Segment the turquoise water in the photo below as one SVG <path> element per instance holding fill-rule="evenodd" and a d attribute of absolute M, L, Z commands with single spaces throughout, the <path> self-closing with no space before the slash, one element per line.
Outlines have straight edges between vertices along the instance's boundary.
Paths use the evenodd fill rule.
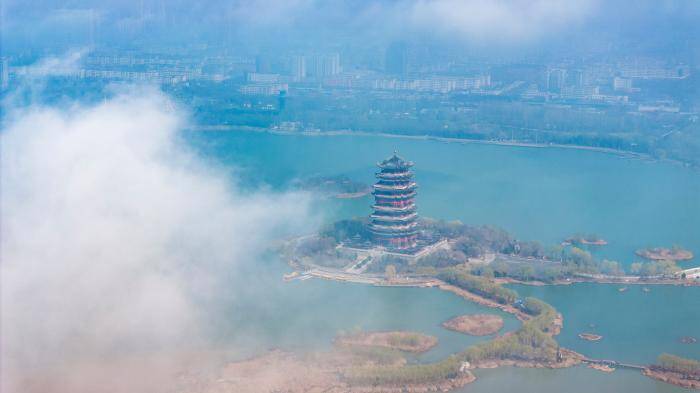
<path fill-rule="evenodd" d="M 223 340 L 242 338 L 235 346 L 253 352 L 272 347 L 279 347 L 289 350 L 301 351 L 330 349 L 334 337 L 340 332 L 358 329 L 379 331 L 388 330 L 404 330 L 417 331 L 439 338 L 438 345 L 426 353 L 416 357 L 415 361 L 436 361 L 481 341 L 489 340 L 493 337 L 473 337 L 444 329 L 439 325 L 447 319 L 463 314 L 488 313 L 500 315 L 505 321 L 502 333 L 517 329 L 519 323 L 512 315 L 467 302 L 461 298 L 438 289 L 382 287 L 317 280 L 295 281 L 283 284 L 278 274 L 266 282 L 264 298 L 256 295 L 254 305 L 246 301 L 232 303 L 227 310 L 231 317 L 225 327 L 227 332 L 234 332 Z M 265 273 L 279 273 L 274 270 L 265 270 Z"/>
<path fill-rule="evenodd" d="M 669 164 L 652 163 L 600 153 L 567 149 L 525 148 L 374 137 L 356 137 L 344 136 L 322 137 L 287 136 L 244 132 L 210 132 L 190 135 L 190 139 L 209 156 L 226 166 L 235 166 L 241 176 L 253 185 L 263 184 L 282 189 L 297 176 L 345 174 L 359 181 L 373 182 L 376 162 L 397 150 L 406 158 L 415 162 L 416 177 L 420 187 L 418 201 L 420 214 L 434 218 L 457 219 L 473 224 L 493 224 L 504 228 L 521 238 L 551 245 L 574 233 L 597 233 L 611 243 L 596 252 L 601 256 L 618 260 L 626 265 L 635 260 L 634 250 L 645 247 L 679 245 L 700 253 L 700 174 L 696 171 Z M 368 215 L 370 199 L 366 198 L 336 204 L 343 205 L 330 216 Z"/>
<path fill-rule="evenodd" d="M 649 286 L 650 292 L 644 293 L 641 286 L 629 286 L 626 292 L 618 292 L 619 285 L 599 285 L 586 283 L 566 286 L 529 287 L 520 285 L 512 286 L 520 295 L 537 297 L 546 301 L 562 312 L 565 317 L 564 329 L 557 339 L 562 346 L 573 349 L 590 357 L 602 359 L 612 359 L 629 363 L 646 364 L 653 362 L 661 352 L 668 352 L 679 355 L 700 359 L 700 344 L 682 344 L 678 338 L 685 336 L 700 336 L 700 287 L 656 286 Z M 582 332 L 590 332 L 604 336 L 601 341 L 593 342 L 582 340 L 577 335 Z"/>
<path fill-rule="evenodd" d="M 700 253 L 700 173 L 666 163 L 651 163 L 587 151 L 521 148 L 374 137 L 318 137 L 282 136 L 254 132 L 186 133 L 187 139 L 207 158 L 224 168 L 232 168 L 245 187 L 268 186 L 282 191 L 297 177 L 344 174 L 367 183 L 373 182 L 374 163 L 395 151 L 416 163 L 416 177 L 420 187 L 419 214 L 437 218 L 458 219 L 471 224 L 493 224 L 505 228 L 520 238 L 553 244 L 576 232 L 597 233 L 611 243 L 595 251 L 598 256 L 619 260 L 626 265 L 634 261 L 634 250 L 642 247 L 679 245 Z M 474 338 L 443 330 L 438 324 L 455 315 L 476 312 L 492 312 L 443 291 L 413 288 L 382 288 L 313 280 L 284 284 L 279 278 L 285 268 L 283 262 L 273 258 L 256 266 L 256 287 L 266 288 L 262 299 L 254 292 L 234 295 L 223 307 L 231 318 L 221 325 L 222 339 L 254 353 L 274 346 L 295 350 L 328 347 L 333 336 L 339 331 L 353 328 L 418 330 L 439 337 L 440 345 L 417 360 L 430 361 L 460 350 L 484 338 Z M 654 286 L 649 294 L 634 286 L 621 294 L 614 285 L 580 285 L 552 287 L 515 287 L 523 295 L 534 295 L 554 305 L 565 317 L 565 327 L 559 339 L 562 345 L 592 356 L 638 363 L 650 363 L 661 351 L 700 358 L 700 345 L 679 344 L 678 338 L 685 335 L 700 336 L 700 288 Z M 567 386 L 566 391 L 584 390 L 670 392 L 679 390 L 669 385 L 656 383 L 628 370 L 607 374 L 576 367 L 567 371 L 505 369 L 478 371 L 479 381 L 467 388 L 485 392 L 502 391 L 517 386 L 520 391 L 549 391 Z M 368 214 L 371 201 L 369 197 L 352 200 L 327 200 L 318 204 L 327 221 Z M 577 334 L 585 331 L 600 333 L 605 338 L 596 344 L 578 339 Z M 514 329 L 518 322 L 506 315 L 506 330 Z M 686 266 L 696 266 L 698 261 L 689 261 Z"/>

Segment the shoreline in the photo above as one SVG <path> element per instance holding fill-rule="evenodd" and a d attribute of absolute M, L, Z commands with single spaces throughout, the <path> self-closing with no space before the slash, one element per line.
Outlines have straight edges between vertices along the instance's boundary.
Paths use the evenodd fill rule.
<path fill-rule="evenodd" d="M 407 278 L 405 282 L 397 281 L 391 282 L 377 278 L 370 279 L 345 275 L 337 278 L 327 273 L 318 275 L 311 273 L 311 276 L 333 281 L 362 283 L 376 286 L 417 287 L 436 287 L 441 290 L 450 292 L 472 302 L 491 308 L 495 308 L 512 315 L 522 322 L 528 321 L 534 317 L 510 305 L 500 303 L 434 278 L 429 280 L 418 280 Z M 569 349 L 561 348 L 562 355 L 564 353 L 563 361 L 558 363 L 519 360 L 515 359 L 493 359 L 470 365 L 468 369 L 493 368 L 508 366 L 531 368 L 548 368 L 552 369 L 573 367 L 582 363 L 597 364 L 592 362 L 585 356 Z M 676 375 L 651 370 L 647 366 L 641 373 L 647 377 L 673 385 L 688 388 L 699 388 L 700 381 L 689 380 L 681 378 Z M 563 324 L 563 316 L 558 311 L 554 323 L 554 328 L 549 335 L 554 336 L 560 334 Z M 598 366 L 590 368 L 600 371 L 611 372 L 617 369 L 615 368 Z M 651 284 L 648 282 L 640 282 L 637 284 Z M 656 284 L 669 284 L 660 282 Z"/>
<path fill-rule="evenodd" d="M 512 315 L 522 322 L 527 321 L 533 317 L 520 310 L 510 305 L 502 304 L 490 299 L 484 297 L 447 283 L 437 279 L 434 279 L 438 282 L 435 286 L 441 290 L 449 292 L 475 303 L 491 308 L 495 308 Z"/>
<path fill-rule="evenodd" d="M 498 278 L 494 280 L 501 284 L 516 284 L 534 286 L 550 286 L 569 285 L 581 283 L 588 283 L 604 285 L 661 285 L 684 286 L 691 287 L 700 286 L 700 280 L 666 279 L 655 279 L 645 280 L 641 277 L 633 276 L 624 276 L 617 279 L 612 277 L 598 278 L 574 277 L 567 279 L 560 279 L 552 282 L 534 281 L 524 281 L 511 278 Z"/>
<path fill-rule="evenodd" d="M 641 371 L 643 375 L 649 378 L 666 383 L 684 388 L 691 389 L 700 389 L 700 377 L 696 377 L 699 379 L 692 379 L 684 378 L 682 374 L 674 372 L 668 371 L 654 370 L 648 367 Z"/>
<path fill-rule="evenodd" d="M 613 155 L 624 158 L 632 158 L 652 162 L 668 163 L 699 171 L 700 167 L 679 160 L 667 158 L 656 158 L 647 153 L 636 152 L 611 148 L 581 145 L 565 144 L 549 144 L 529 142 L 484 140 L 463 138 L 440 137 L 427 135 L 411 135 L 382 132 L 374 133 L 363 131 L 335 130 L 314 132 L 310 131 L 303 131 L 295 132 L 256 127 L 228 125 L 207 125 L 188 128 L 194 131 L 211 132 L 221 132 L 228 131 L 262 133 L 277 135 L 313 137 L 356 136 L 392 138 L 433 141 L 447 143 L 470 144 L 479 144 L 510 147 L 567 149 L 596 152 Z"/>

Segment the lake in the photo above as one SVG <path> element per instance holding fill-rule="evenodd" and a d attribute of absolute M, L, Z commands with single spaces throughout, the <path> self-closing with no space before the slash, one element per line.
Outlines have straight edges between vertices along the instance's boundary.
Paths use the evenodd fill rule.
<path fill-rule="evenodd" d="M 293 136 L 233 131 L 229 132 L 187 132 L 184 137 L 204 157 L 231 172 L 246 189 L 264 186 L 284 192 L 294 179 L 316 175 L 344 175 L 368 184 L 374 181 L 375 163 L 396 151 L 405 158 L 415 162 L 419 214 L 429 217 L 500 226 L 523 240 L 536 240 L 550 246 L 575 233 L 597 233 L 610 243 L 593 251 L 598 257 L 618 260 L 626 266 L 635 261 L 634 250 L 645 247 L 681 245 L 697 254 L 700 250 L 700 172 L 667 163 L 655 163 L 589 151 L 466 144 L 367 136 Z M 470 337 L 441 329 L 440 323 L 458 314 L 492 311 L 468 302 L 454 295 L 433 289 L 373 287 L 315 280 L 283 283 L 280 275 L 287 270 L 284 262 L 271 255 L 251 267 L 260 276 L 258 284 L 266 289 L 262 300 L 252 293 L 235 295 L 221 306 L 230 318 L 217 327 L 221 339 L 249 354 L 273 347 L 295 350 L 326 349 L 337 332 L 356 328 L 385 330 L 398 329 L 415 330 L 438 336 L 441 344 L 414 361 L 433 361 L 486 338 Z M 700 359 L 700 344 L 682 344 L 677 340 L 684 335 L 700 336 L 700 288 L 653 286 L 648 294 L 635 285 L 620 293 L 615 285 L 578 284 L 569 286 L 545 287 L 512 286 L 523 296 L 533 295 L 552 304 L 564 315 L 565 325 L 558 342 L 588 356 L 648 364 L 662 351 Z M 487 392 L 504 391 L 518 385 L 519 391 L 546 391 L 572 384 L 579 390 L 673 392 L 681 389 L 652 381 L 634 372 L 618 370 L 610 375 L 579 367 L 564 371 L 505 369 L 477 371 L 478 381 L 463 390 Z M 370 214 L 371 198 L 367 197 L 350 200 L 327 200 L 317 202 L 325 221 Z M 585 330 L 605 336 L 600 342 L 585 342 L 576 336 Z M 505 331 L 516 329 L 518 322 L 505 314 Z M 680 266 L 698 266 L 697 258 Z"/>

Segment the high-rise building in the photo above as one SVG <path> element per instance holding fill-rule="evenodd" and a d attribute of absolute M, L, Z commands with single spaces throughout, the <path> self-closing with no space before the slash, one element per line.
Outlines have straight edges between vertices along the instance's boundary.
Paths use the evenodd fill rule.
<path fill-rule="evenodd" d="M 587 83 L 584 70 L 579 69 L 574 69 L 567 72 L 567 81 L 569 86 L 573 86 L 578 88 L 583 87 L 587 85 Z"/>
<path fill-rule="evenodd" d="M 310 61 L 307 65 L 309 74 L 317 78 L 321 78 L 336 75 L 341 72 L 340 61 L 340 56 L 336 52 L 335 54 L 325 55 L 318 55 L 311 57 Z"/>
<path fill-rule="evenodd" d="M 9 84 L 9 67 L 7 59 L 0 59 L 0 90 L 6 90 Z"/>
<path fill-rule="evenodd" d="M 407 74 L 408 64 L 408 49 L 406 43 L 394 42 L 386 49 L 385 58 L 385 72 L 390 74 L 403 75 Z"/>
<path fill-rule="evenodd" d="M 323 76 L 331 76 L 339 74 L 341 72 L 340 59 L 340 55 L 336 53 L 324 56 L 323 65 Z"/>
<path fill-rule="evenodd" d="M 555 68 L 547 70 L 546 81 L 546 87 L 548 91 L 559 92 L 566 85 L 567 77 L 567 73 L 566 69 Z"/>
<path fill-rule="evenodd" d="M 392 156 L 377 164 L 380 169 L 376 174 L 378 181 L 373 187 L 373 194 L 375 198 L 374 210 L 371 216 L 370 230 L 374 237 L 375 243 L 390 249 L 404 250 L 416 247 L 418 238 L 417 208 L 414 201 L 417 186 L 413 179 L 413 173 L 410 169 L 413 165 L 411 161 L 406 161 L 400 157 L 395 152 Z"/>
<path fill-rule="evenodd" d="M 89 46 L 94 48 L 97 43 L 98 25 L 99 22 L 98 19 L 99 18 L 95 10 L 91 8 L 89 11 Z"/>
<path fill-rule="evenodd" d="M 290 66 L 291 71 L 291 75 L 294 81 L 300 81 L 306 78 L 306 58 L 303 56 L 294 56 L 292 59 L 291 68 Z"/>
<path fill-rule="evenodd" d="M 261 54 L 256 56 L 255 61 L 256 73 L 263 73 L 263 74 L 272 72 L 271 71 L 271 66 L 269 58 L 267 58 L 267 56 Z"/>

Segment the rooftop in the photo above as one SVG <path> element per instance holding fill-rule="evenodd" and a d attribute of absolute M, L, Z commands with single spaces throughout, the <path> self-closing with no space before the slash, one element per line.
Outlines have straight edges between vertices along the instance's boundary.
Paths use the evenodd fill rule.
<path fill-rule="evenodd" d="M 377 164 L 380 168 L 385 169 L 383 168 L 390 169 L 401 169 L 410 167 L 414 165 L 414 163 L 410 161 L 405 160 L 398 155 L 396 150 L 393 155 L 390 157 Z"/>

